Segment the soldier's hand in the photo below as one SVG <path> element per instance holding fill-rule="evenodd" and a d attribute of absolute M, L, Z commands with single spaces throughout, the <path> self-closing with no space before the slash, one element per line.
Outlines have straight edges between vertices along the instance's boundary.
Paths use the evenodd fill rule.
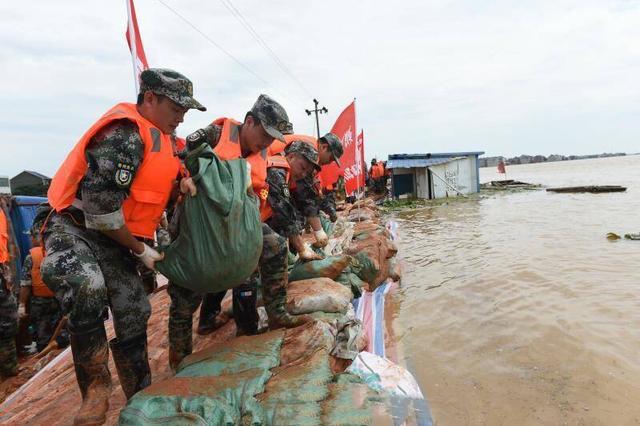
<path fill-rule="evenodd" d="M 319 254 L 312 250 L 309 246 L 305 244 L 304 248 L 299 254 L 299 258 L 304 261 L 320 260 L 323 259 L 323 256 Z"/>
<path fill-rule="evenodd" d="M 149 269 L 154 270 L 155 268 L 155 262 L 159 261 L 164 259 L 164 253 L 159 253 L 154 249 L 143 243 L 144 248 L 143 252 L 139 254 L 134 252 L 133 252 L 135 256 L 139 258 L 144 265 Z"/>
<path fill-rule="evenodd" d="M 331 216 L 330 214 L 329 218 L 332 223 L 335 223 L 337 221 L 338 217 L 336 214 L 337 213 L 331 213 Z"/>
<path fill-rule="evenodd" d="M 321 230 L 315 231 L 315 236 L 316 242 L 314 243 L 314 247 L 320 248 L 325 247 L 328 243 L 328 237 L 324 230 L 320 229 Z"/>
<path fill-rule="evenodd" d="M 197 193 L 197 189 L 195 183 L 191 177 L 187 177 L 189 178 L 182 178 L 179 185 L 180 187 L 180 192 L 184 194 L 190 193 L 189 194 L 194 197 Z"/>

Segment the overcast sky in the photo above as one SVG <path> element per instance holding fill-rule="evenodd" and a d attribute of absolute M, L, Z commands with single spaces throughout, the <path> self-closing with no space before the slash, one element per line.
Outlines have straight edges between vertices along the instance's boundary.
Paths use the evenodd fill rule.
<path fill-rule="evenodd" d="M 156 0 L 136 0 L 139 25 L 150 65 L 177 69 L 192 79 L 196 98 L 209 108 L 207 112 L 190 111 L 178 132 L 183 136 L 223 115 L 242 119 L 259 93 L 268 93 L 285 105 L 297 133 L 313 133 L 313 123 L 303 110 L 313 105 L 309 93 L 330 110 L 321 117 L 320 131 L 327 132 L 342 109 L 356 97 L 358 127 L 365 129 L 366 159 L 400 153 L 479 150 L 491 155 L 542 154 L 581 154 L 617 151 L 638 152 L 640 137 L 640 0 L 468 1 L 262 1 L 232 0 L 234 5 L 304 86 L 287 76 L 219 1 L 163 0 L 260 76 L 263 82 L 235 63 Z M 12 176 L 25 169 L 36 170 L 51 176 L 79 137 L 104 112 L 118 101 L 135 101 L 131 60 L 124 34 L 126 27 L 126 0 L 0 2 L 0 175 Z"/>

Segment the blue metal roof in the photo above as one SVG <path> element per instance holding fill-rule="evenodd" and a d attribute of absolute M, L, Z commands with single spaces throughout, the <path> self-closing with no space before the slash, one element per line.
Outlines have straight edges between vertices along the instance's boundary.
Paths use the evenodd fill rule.
<path fill-rule="evenodd" d="M 446 163 L 452 158 L 458 157 L 479 156 L 485 153 L 477 150 L 477 152 L 464 152 L 442 153 L 410 154 L 392 154 L 388 156 L 387 166 L 386 167 L 390 169 L 397 168 L 413 168 L 426 167 Z"/>
<path fill-rule="evenodd" d="M 436 158 L 428 159 L 424 158 L 410 159 L 394 159 L 390 158 L 387 162 L 386 168 L 390 169 L 399 168 L 419 168 L 432 166 L 445 163 L 449 161 L 449 158 Z"/>

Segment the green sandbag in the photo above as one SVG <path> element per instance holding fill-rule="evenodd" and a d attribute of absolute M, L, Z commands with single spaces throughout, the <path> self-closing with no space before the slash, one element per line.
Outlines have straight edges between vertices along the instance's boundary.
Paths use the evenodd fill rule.
<path fill-rule="evenodd" d="M 333 377 L 329 362 L 329 355 L 326 350 L 322 349 L 317 351 L 304 361 L 278 368 L 273 370 L 274 375 L 266 385 L 265 393 L 257 397 L 264 409 L 266 425 L 321 425 L 320 417 L 321 413 L 320 403 L 329 395 L 328 384 L 332 381 Z"/>
<path fill-rule="evenodd" d="M 321 225 L 325 233 L 329 236 L 330 236 L 334 233 L 335 224 L 328 219 L 327 217 L 321 214 L 319 217 L 320 219 Z"/>
<path fill-rule="evenodd" d="M 335 280 L 335 281 L 342 284 L 351 289 L 354 299 L 361 297 L 362 293 L 362 289 L 366 284 L 363 280 L 358 277 L 355 273 L 351 272 L 351 267 L 347 267 Z"/>
<path fill-rule="evenodd" d="M 238 286 L 255 271 L 262 249 L 262 231 L 257 199 L 248 189 L 250 180 L 246 161 L 242 159 L 227 161 L 220 160 L 207 145 L 203 144 L 200 148 L 190 153 L 186 160 L 186 165 L 197 184 L 197 195 L 193 197 L 187 195 L 184 202 L 178 207 L 182 209 L 180 220 L 179 233 L 176 239 L 165 251 L 165 260 L 156 263 L 157 270 L 174 283 L 197 292 L 217 292 Z"/>
<path fill-rule="evenodd" d="M 365 384 L 359 377 L 345 373 L 341 373 L 336 377 L 335 382 L 329 385 L 329 396 L 322 404 L 323 413 L 322 420 L 322 425 L 333 425 L 338 426 L 375 424 L 374 405 L 378 405 L 387 401 Z"/>
<path fill-rule="evenodd" d="M 298 261 L 289 272 L 289 281 L 293 281 L 324 277 L 334 279 L 338 277 L 342 271 L 352 262 L 352 257 L 348 255 L 337 255 L 335 256 L 329 256 L 324 259 L 306 262 Z"/>
<path fill-rule="evenodd" d="M 379 272 L 378 268 L 376 268 L 375 264 L 369 257 L 366 253 L 362 252 L 353 256 L 353 260 L 351 263 L 351 271 L 354 273 L 363 281 L 370 284 L 375 284 L 376 278 Z"/>
<path fill-rule="evenodd" d="M 226 374 L 235 374 L 253 368 L 259 368 L 266 370 L 276 367 L 280 362 L 280 352 L 284 339 L 284 329 L 253 336 L 241 336 L 223 344 L 214 344 L 202 350 L 187 356 L 178 367 L 176 377 L 192 377 L 215 376 Z"/>
<path fill-rule="evenodd" d="M 207 377 L 175 377 L 155 383 L 134 395 L 120 414 L 119 425 L 135 426 L 153 424 L 188 425 L 237 425 L 245 413 L 251 413 L 251 417 L 263 418 L 263 413 L 253 396 L 262 392 L 270 374 L 267 370 L 253 369 L 237 374 Z"/>

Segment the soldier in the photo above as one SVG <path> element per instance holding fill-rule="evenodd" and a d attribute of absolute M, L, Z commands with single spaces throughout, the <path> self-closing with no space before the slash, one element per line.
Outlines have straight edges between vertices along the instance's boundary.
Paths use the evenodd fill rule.
<path fill-rule="evenodd" d="M 301 237 L 302 226 L 304 218 L 291 197 L 291 189 L 295 187 L 295 183 L 302 181 L 321 169 L 318 157 L 318 152 L 312 143 L 299 137 L 292 141 L 286 134 L 287 143 L 279 154 L 270 156 L 267 161 L 267 176 L 266 180 L 269 187 L 266 207 L 263 211 L 263 219 L 270 228 L 282 237 L 288 239 L 289 245 L 297 253 L 303 253 L 308 250 Z M 256 293 L 259 275 L 256 273 L 240 286 L 233 289 L 233 314 L 239 334 L 256 334 L 258 330 L 258 316 L 256 306 Z M 215 321 L 221 309 L 221 302 L 226 292 L 206 294 L 200 312 L 200 323 L 198 329 L 199 334 L 206 334 L 219 327 L 220 322 Z M 321 258 L 318 256 L 305 255 L 301 256 L 306 259 Z M 301 317 L 298 322 L 306 321 L 308 317 Z"/>
<path fill-rule="evenodd" d="M 311 174 L 301 179 L 294 181 L 291 186 L 293 199 L 303 218 L 307 219 L 315 234 L 317 247 L 323 247 L 327 244 L 328 238 L 321 225 L 319 218 L 319 212 L 324 211 L 334 223 L 337 219 L 334 194 L 330 186 L 322 184 L 319 174 Z M 284 138 L 288 141 L 284 144 L 276 141 L 269 149 L 271 155 L 283 153 L 286 147 L 295 141 L 302 141 L 314 147 L 318 153 L 318 162 L 321 168 L 333 162 L 340 166 L 339 158 L 343 155 L 343 147 L 337 136 L 332 133 L 328 133 L 316 141 L 313 137 L 301 135 L 288 135 Z"/>
<path fill-rule="evenodd" d="M 44 254 L 39 233 L 39 229 L 42 224 L 35 221 L 30 231 L 32 243 L 32 248 L 23 263 L 21 278 L 18 314 L 20 322 L 30 320 L 35 325 L 37 350 L 39 352 L 45 348 L 51 339 L 57 325 L 62 318 L 62 312 L 53 292 L 48 288 L 42 279 L 40 269 Z M 65 329 L 56 339 L 58 348 L 65 348 L 68 344 L 68 336 Z"/>
<path fill-rule="evenodd" d="M 284 108 L 268 96 L 260 95 L 242 123 L 231 119 L 223 118 L 215 120 L 212 124 L 189 135 L 186 139 L 188 149 L 192 150 L 204 143 L 208 143 L 222 160 L 244 158 L 250 165 L 253 191 L 257 195 L 263 220 L 269 191 L 269 187 L 266 181 L 267 171 L 267 148 L 275 139 L 284 140 L 283 132 L 289 131 L 292 127 Z M 299 323 L 284 310 L 287 278 L 287 241 L 271 229 L 267 224 L 263 223 L 263 250 L 258 264 L 262 283 L 263 295 L 270 324 L 274 326 L 291 326 Z M 203 298 L 203 295 L 170 283 L 168 290 L 171 297 L 169 325 L 170 359 L 171 368 L 175 369 L 184 357 L 192 352 L 192 316 Z M 301 257 L 315 258 L 316 254 L 308 248 L 301 253 Z"/>
<path fill-rule="evenodd" d="M 111 391 L 111 377 L 108 368 L 108 350 L 110 346 L 124 395 L 128 398 L 152 382 L 148 360 L 146 331 L 151 309 L 135 264 L 138 258 L 150 270 L 163 256 L 140 240 L 152 238 L 168 202 L 180 192 L 195 194 L 195 185 L 190 178 L 179 179 L 180 160 L 175 156 L 171 136 L 189 109 L 207 110 L 193 96 L 192 82 L 181 74 L 171 70 L 153 68 L 141 73 L 137 104 L 125 103 L 117 104 L 98 120 L 83 136 L 55 175 L 48 192 L 49 202 L 54 210 L 44 228 L 45 256 L 41 268 L 44 281 L 55 293 L 64 314 L 68 314 L 70 337 L 76 375 L 83 401 L 74 419 L 74 424 L 100 424 L 104 422 Z M 116 337 L 108 345 L 102 315 L 107 302 L 111 309 Z"/>
<path fill-rule="evenodd" d="M 17 326 L 17 306 L 15 297 L 12 292 L 10 266 L 11 259 L 9 255 L 9 228 L 5 212 L 6 206 L 4 198 L 0 198 L 0 380 L 17 374 L 17 357 L 16 346 Z"/>

